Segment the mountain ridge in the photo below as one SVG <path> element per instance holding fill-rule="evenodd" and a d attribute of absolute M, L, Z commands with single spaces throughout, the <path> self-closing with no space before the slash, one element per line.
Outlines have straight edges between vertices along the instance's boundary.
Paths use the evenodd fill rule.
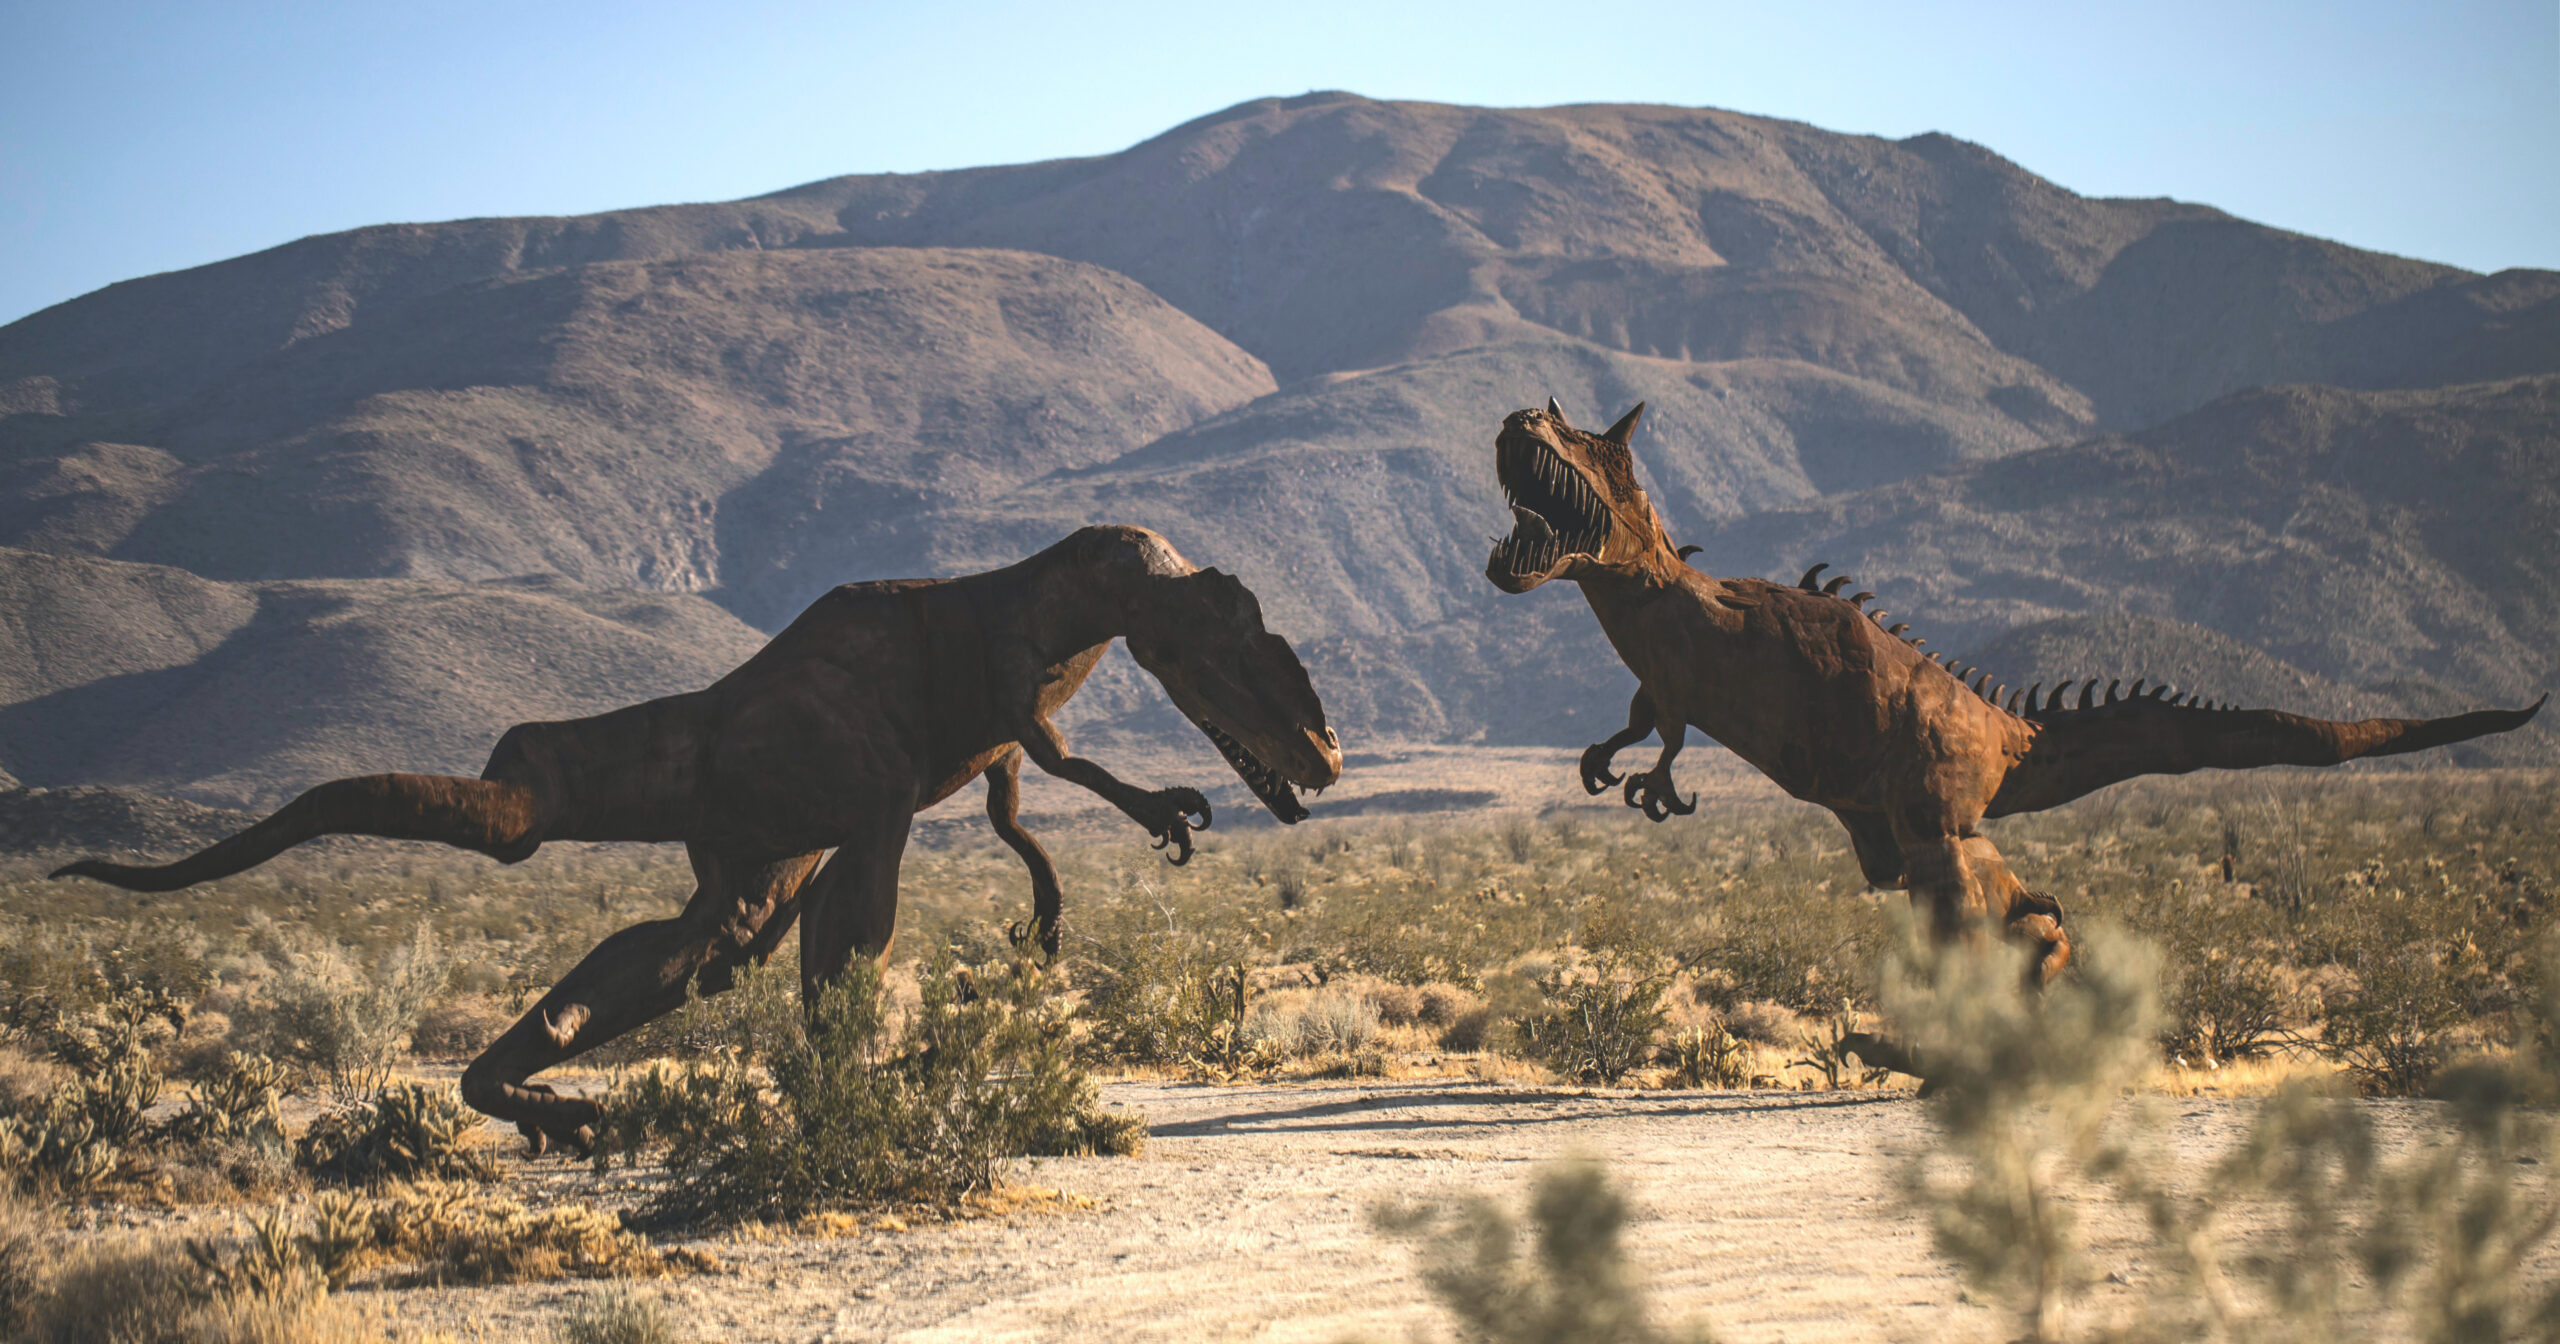
<path fill-rule="evenodd" d="M 1992 647 L 2010 628 L 2124 612 L 2148 622 L 2074 628 L 2089 649 L 2230 639 L 2376 706 L 2515 694 L 2553 673 L 2548 604 L 2498 590 L 2560 579 L 2541 551 L 2479 540 L 2560 531 L 2546 492 L 2560 363 L 2560 272 L 2471 273 L 2272 229 L 2190 202 L 2079 197 L 1982 147 L 1933 133 L 1894 141 L 1716 110 L 1610 105 L 1485 110 L 1327 93 L 1223 108 L 1111 155 L 930 173 L 833 177 L 746 199 L 566 217 L 373 226 L 106 288 L 0 328 L 0 547 L 157 570 L 81 569 L 95 597 L 44 587 L 26 561 L 0 566 L 7 609 L 127 611 L 136 584 L 198 613 L 261 610 L 282 583 L 380 585 L 385 647 L 430 639 L 423 597 L 539 578 L 577 590 L 703 596 L 767 631 L 835 583 L 1002 565 L 1088 521 L 1142 522 L 1248 581 L 1308 658 L 1347 732 L 1458 741 L 1578 744 L 1612 727 L 1628 683 L 1578 601 L 1502 598 L 1481 581 L 1482 540 L 1504 517 L 1486 446 L 1503 412 L 1554 396 L 1592 423 L 1648 401 L 1637 454 L 1668 525 L 1719 565 L 1789 577 L 1816 558 L 1873 567 L 1956 647 Z M 462 738 L 399 703 L 422 689 L 380 682 L 365 713 L 331 728 L 366 751 L 234 741 L 263 764 L 251 775 L 153 770 L 108 748 L 168 669 L 123 702 L 28 693 L 68 720 L 41 752 L 0 750 L 0 767 L 38 784 L 71 783 L 66 759 L 225 802 L 418 733 L 442 761 Z M 1093 732 L 1181 733 L 1153 689 L 1115 657 L 1078 702 Z M 18 622 L 26 667 L 125 657 L 70 622 Z M 2298 589 L 2339 628 L 2325 633 L 2213 585 L 2217 572 Z M 2481 476 L 2467 502 L 2387 467 L 2434 453 Z M 632 644 L 673 686 L 716 660 Z M 2227 451 L 2287 478 L 2216 474 Z M 262 721 L 253 678 L 227 714 Z M 2234 488 L 2256 502 L 2235 512 L 2198 495 Z"/>

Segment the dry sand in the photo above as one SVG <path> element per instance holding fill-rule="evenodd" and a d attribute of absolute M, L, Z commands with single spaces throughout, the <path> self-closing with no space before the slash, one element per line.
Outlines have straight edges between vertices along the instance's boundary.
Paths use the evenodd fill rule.
<path fill-rule="evenodd" d="M 1142 1158 L 1057 1160 L 1035 1164 L 1024 1179 L 1090 1200 L 947 1224 L 828 1238 L 714 1242 L 731 1271 L 659 1287 L 701 1338 L 724 1341 L 1150 1341 L 1446 1338 L 1404 1245 L 1371 1229 L 1368 1212 L 1381 1201 L 1478 1191 L 1517 1198 L 1540 1162 L 1575 1153 L 1601 1155 L 1639 1213 L 1628 1237 L 1665 1321 L 1704 1320 L 1726 1341 L 2004 1340 L 2016 1334 L 2013 1317 L 1968 1300 L 1956 1275 L 1931 1255 L 1924 1223 L 1894 1195 L 1898 1156 L 1928 1141 L 1926 1117 L 1910 1093 L 1600 1092 L 1506 1088 L 1456 1079 L 1222 1087 L 1154 1082 L 1113 1084 L 1106 1099 L 1147 1113 L 1155 1135 Z M 599 1284 L 394 1293 L 401 1318 L 492 1339 L 540 1338 L 560 1311 Z M 2197 1163 L 2238 1137 L 2254 1102 L 2189 1097 L 2167 1102 L 2179 1153 Z M 2096 1268 L 2134 1285 L 2150 1273 L 2127 1227 L 2095 1219 Z M 2406 1141 L 2431 1115 L 2427 1103 L 2376 1103 L 2385 1134 Z M 2089 1303 L 2097 1311 L 2132 1307 L 2137 1289 L 2109 1283 Z"/>

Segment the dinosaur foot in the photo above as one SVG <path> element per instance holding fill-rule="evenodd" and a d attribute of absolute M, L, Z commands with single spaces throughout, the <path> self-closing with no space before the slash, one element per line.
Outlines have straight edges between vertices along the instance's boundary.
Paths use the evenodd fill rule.
<path fill-rule="evenodd" d="M 528 1083 L 519 1085 L 519 1091 L 532 1094 L 522 1108 L 532 1112 L 515 1117 L 516 1129 L 527 1140 L 529 1157 L 543 1157 L 556 1147 L 581 1159 L 593 1153 L 601 1114 L 596 1104 L 583 1098 L 563 1098 L 548 1084 Z"/>
<path fill-rule="evenodd" d="M 1588 794 L 1598 796 L 1621 782 L 1622 777 L 1608 768 L 1615 753 L 1609 749 L 1609 744 L 1604 742 L 1591 745 L 1581 755 L 1579 768 L 1582 784 Z"/>
<path fill-rule="evenodd" d="M 1630 776 L 1625 781 L 1623 796 L 1626 804 L 1643 812 L 1648 819 L 1658 823 L 1673 815 L 1689 815 L 1696 811 L 1696 796 L 1684 801 L 1678 795 L 1669 770 L 1664 767 Z"/>
<path fill-rule="evenodd" d="M 1187 862 L 1193 851 L 1191 832 L 1196 829 L 1204 830 L 1210 827 L 1213 815 L 1209 803 L 1200 791 L 1185 787 L 1171 787 L 1148 794 L 1132 815 L 1155 839 L 1155 849 L 1172 849 L 1166 858 L 1177 867 Z"/>
<path fill-rule="evenodd" d="M 1029 945 L 1035 934 L 1046 963 L 1055 963 L 1059 952 L 1062 938 L 1063 917 L 1055 917 L 1047 920 L 1017 921 L 1008 926 L 1006 933 L 1009 944 L 1019 953 Z"/>

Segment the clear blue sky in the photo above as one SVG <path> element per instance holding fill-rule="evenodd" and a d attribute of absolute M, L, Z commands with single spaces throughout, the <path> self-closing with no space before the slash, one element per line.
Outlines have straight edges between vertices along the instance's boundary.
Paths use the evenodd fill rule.
<path fill-rule="evenodd" d="M 2085 194 L 2173 196 L 2361 246 L 2481 268 L 2560 265 L 2560 0 L 2483 3 L 1677 4 L 1611 0 L 1205 4 L 434 3 L 263 4 L 0 0 L 0 322 L 126 277 L 199 264 L 316 233 L 387 221 L 550 213 L 745 196 L 841 173 L 950 167 L 1110 152 L 1195 116 L 1256 96 L 1335 88 L 1386 97 L 1511 106 L 1626 100 L 1724 107 L 1890 137 L 1937 129 L 1976 141 Z"/>

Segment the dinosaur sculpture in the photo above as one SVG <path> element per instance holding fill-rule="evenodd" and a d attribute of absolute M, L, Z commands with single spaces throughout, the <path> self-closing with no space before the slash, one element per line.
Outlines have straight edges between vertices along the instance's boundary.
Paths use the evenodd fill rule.
<path fill-rule="evenodd" d="M 881 955 L 893 936 L 899 867 L 913 816 L 985 773 L 990 821 L 1031 870 L 1037 934 L 1054 956 L 1062 903 L 1055 865 L 1017 821 L 1021 757 L 1112 802 L 1182 863 L 1212 813 L 1196 789 L 1139 789 L 1070 750 L 1052 720 L 1117 636 L 1282 823 L 1307 816 L 1295 788 L 1322 789 L 1340 777 L 1341 748 L 1289 643 L 1264 629 L 1257 599 L 1233 576 L 1195 568 L 1158 534 L 1137 527 L 1089 527 L 1011 567 L 961 578 L 853 583 L 828 592 L 746 663 L 710 687 L 575 721 L 517 724 L 500 739 L 479 779 L 398 773 L 321 784 L 240 834 L 163 867 L 80 860 L 55 872 L 161 892 L 243 871 L 306 839 L 337 833 L 432 840 L 518 863 L 550 840 L 685 842 L 698 886 L 682 913 L 610 935 L 467 1068 L 461 1088 L 473 1107 L 518 1127 L 538 1155 L 553 1142 L 589 1146 L 597 1107 L 525 1080 L 704 994 L 728 988 L 741 964 L 763 961 L 798 922 L 804 995 L 839 974 L 854 954 Z"/>
<path fill-rule="evenodd" d="M 1571 428 L 1555 401 L 1509 415 L 1495 439 L 1496 470 L 1516 523 L 1493 547 L 1485 574 L 1496 587 L 1516 595 L 1558 577 L 1578 582 L 1613 647 L 1639 681 L 1624 729 L 1583 753 L 1579 773 L 1593 795 L 1621 781 L 1610 769 L 1615 753 L 1657 732 L 1664 744 L 1651 768 L 1623 779 L 1623 800 L 1657 821 L 1695 809 L 1674 790 L 1672 763 L 1695 726 L 1798 798 L 1829 808 L 1847 830 L 1864 877 L 1877 888 L 1907 890 L 1941 939 L 1994 920 L 2031 947 L 2030 981 L 2046 984 L 2071 958 L 2060 904 L 2023 886 L 1976 826 L 1984 818 L 2048 809 L 2134 776 L 2277 765 L 2322 765 L 2443 745 L 2523 726 L 2548 697 L 2518 711 L 2486 710 L 2435 719 L 2339 722 L 2210 704 L 2157 687 L 2090 684 L 2015 692 L 1975 669 L 1943 665 L 1859 592 L 1818 564 L 1791 587 L 1754 578 L 1716 579 L 1685 563 L 1693 547 L 1675 549 L 1636 478 L 1629 442 L 1645 408 L 1640 404 L 1600 435 Z"/>

